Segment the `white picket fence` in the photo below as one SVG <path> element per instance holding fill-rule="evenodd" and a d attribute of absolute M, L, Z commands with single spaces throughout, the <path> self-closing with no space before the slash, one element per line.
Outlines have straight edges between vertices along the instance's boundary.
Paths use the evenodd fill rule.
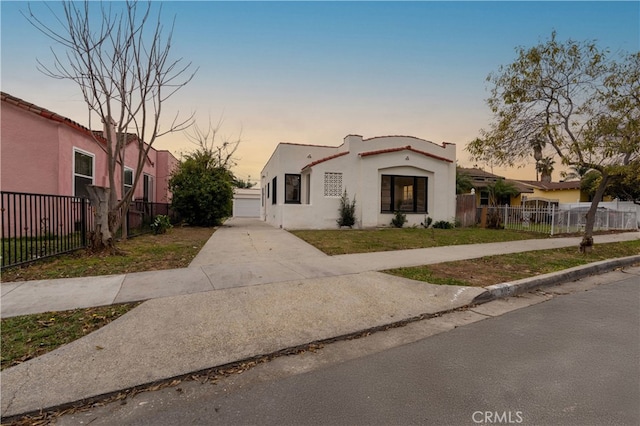
<path fill-rule="evenodd" d="M 553 205 L 543 208 L 515 207 L 506 205 L 498 208 L 505 229 L 511 229 L 543 233 L 552 235 L 579 232 L 584 230 L 586 223 L 586 214 L 589 208 L 581 206 L 569 209 L 560 209 Z M 638 230 L 638 215 L 636 211 L 620 211 L 599 207 L 596 213 L 594 231 L 619 230 Z"/>

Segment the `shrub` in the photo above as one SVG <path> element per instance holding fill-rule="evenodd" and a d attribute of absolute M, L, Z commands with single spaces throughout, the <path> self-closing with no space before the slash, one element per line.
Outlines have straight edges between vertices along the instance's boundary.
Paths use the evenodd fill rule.
<path fill-rule="evenodd" d="M 497 208 L 493 208 L 488 212 L 487 219 L 487 228 L 492 229 L 502 229 L 504 228 L 502 222 L 502 216 L 498 210 Z"/>
<path fill-rule="evenodd" d="M 339 212 L 340 216 L 337 221 L 339 227 L 345 226 L 352 227 L 355 225 L 355 209 L 356 199 L 354 194 L 353 201 L 350 202 L 347 194 L 346 188 L 340 200 L 340 205 Z"/>
<path fill-rule="evenodd" d="M 226 169 L 216 165 L 215 153 L 199 151 L 186 157 L 171 177 L 169 185 L 173 194 L 172 207 L 188 224 L 196 226 L 215 226 L 219 225 L 232 214 L 233 198 L 232 174 Z"/>
<path fill-rule="evenodd" d="M 173 227 L 168 216 L 164 215 L 158 215 L 155 219 L 150 226 L 154 233 L 155 234 L 163 234 L 167 232 L 167 230 Z"/>
<path fill-rule="evenodd" d="M 433 224 L 433 228 L 440 229 L 451 229 L 455 226 L 453 224 L 447 221 L 441 220 L 434 223 Z"/>
<path fill-rule="evenodd" d="M 424 222 L 421 222 L 421 226 L 425 227 L 423 228 L 428 228 L 432 225 L 433 219 L 428 216 L 425 215 L 425 219 Z"/>
<path fill-rule="evenodd" d="M 402 228 L 405 223 L 407 222 L 406 216 L 407 215 L 398 210 L 394 213 L 394 217 L 391 222 L 392 225 L 397 228 Z"/>

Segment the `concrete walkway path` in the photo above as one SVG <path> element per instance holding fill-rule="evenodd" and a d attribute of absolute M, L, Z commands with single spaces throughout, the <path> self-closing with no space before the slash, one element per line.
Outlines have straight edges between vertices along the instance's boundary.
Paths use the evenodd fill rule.
<path fill-rule="evenodd" d="M 492 255 L 577 246 L 581 238 L 553 238 L 484 244 L 476 244 L 395 251 L 329 256 L 289 233 L 258 220 L 233 218 L 216 231 L 187 268 L 105 276 L 5 283 L 1 285 L 1 318 L 19 315 L 114 304 L 233 288 L 295 280 L 335 276 L 476 258 Z M 640 232 L 595 236 L 595 244 L 640 239 Z"/>
<path fill-rule="evenodd" d="M 3 418 L 86 400 L 114 392 L 323 340 L 352 334 L 424 315 L 435 314 L 467 305 L 486 290 L 481 288 L 438 286 L 387 275 L 375 271 L 392 267 L 407 266 L 507 253 L 577 245 L 579 239 L 551 239 L 341 256 L 327 256 L 288 233 L 258 221 L 233 219 L 216 231 L 189 268 L 103 277 L 2 284 L 2 313 L 17 314 L 145 299 L 151 299 L 96 332 L 44 355 L 3 371 L 1 411 Z M 596 237 L 596 243 L 638 239 L 639 232 Z"/>

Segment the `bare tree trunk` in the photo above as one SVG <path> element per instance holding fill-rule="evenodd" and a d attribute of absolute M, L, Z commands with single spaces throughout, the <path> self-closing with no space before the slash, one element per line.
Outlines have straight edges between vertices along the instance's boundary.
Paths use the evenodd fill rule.
<path fill-rule="evenodd" d="M 110 230 L 109 221 L 109 200 L 111 188 L 98 187 L 93 185 L 88 185 L 87 190 L 90 198 L 90 202 L 94 209 L 94 228 L 90 235 L 91 249 L 95 251 L 101 251 L 107 249 L 113 250 L 114 246 L 113 236 Z"/>
<path fill-rule="evenodd" d="M 609 180 L 609 174 L 603 170 L 602 172 L 602 177 L 586 216 L 585 233 L 580 244 L 580 253 L 590 253 L 593 247 L 593 229 L 594 229 L 596 213 L 599 203 L 602 199 Z"/>

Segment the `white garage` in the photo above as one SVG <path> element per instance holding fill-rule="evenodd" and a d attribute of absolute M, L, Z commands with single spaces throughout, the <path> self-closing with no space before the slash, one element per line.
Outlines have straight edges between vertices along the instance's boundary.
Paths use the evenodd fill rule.
<path fill-rule="evenodd" d="M 256 218 L 260 217 L 261 201 L 260 202 L 261 190 L 259 189 L 243 189 L 237 188 L 234 190 L 233 211 L 233 217 L 247 217 Z"/>

